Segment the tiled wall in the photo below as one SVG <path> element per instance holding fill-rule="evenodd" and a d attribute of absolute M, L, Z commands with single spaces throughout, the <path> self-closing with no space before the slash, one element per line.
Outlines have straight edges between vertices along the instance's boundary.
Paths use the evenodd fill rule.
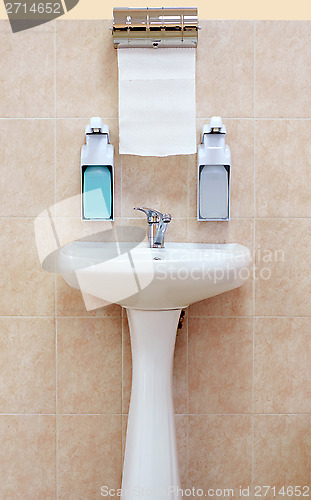
<path fill-rule="evenodd" d="M 303 485 L 311 482 L 311 269 L 310 264 L 311 210 L 311 22 L 202 21 L 197 57 L 197 139 L 204 124 L 213 113 L 223 116 L 232 153 L 232 220 L 228 223 L 196 222 L 196 157 L 144 158 L 118 155 L 117 65 L 108 21 L 59 21 L 13 36 L 6 21 L 0 22 L 0 144 L 1 158 L 0 205 L 1 278 L 0 311 L 0 500 L 100 499 L 100 486 L 119 487 L 131 378 L 129 335 L 126 318 L 119 307 L 112 306 L 87 313 L 79 293 L 68 287 L 63 280 L 41 270 L 35 245 L 33 219 L 52 204 L 80 193 L 79 156 L 88 117 L 100 114 L 109 126 L 116 153 L 116 223 L 145 226 L 145 220 L 131 209 L 136 205 L 149 205 L 174 215 L 166 239 L 195 242 L 241 242 L 257 252 L 257 277 L 237 290 L 190 307 L 185 325 L 178 335 L 174 367 L 175 404 L 181 474 L 183 487 L 234 487 L 253 485 Z M 63 239 L 75 239 L 85 231 L 77 206 L 57 212 L 59 227 L 63 228 Z M 258 257 L 261 249 L 284 252 L 284 258 L 269 263 Z M 273 272 L 269 280 L 260 279 L 260 269 L 267 267 Z"/>

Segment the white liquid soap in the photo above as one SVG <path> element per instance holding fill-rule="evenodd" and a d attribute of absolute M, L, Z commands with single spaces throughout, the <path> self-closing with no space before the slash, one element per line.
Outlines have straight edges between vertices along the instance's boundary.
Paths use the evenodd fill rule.
<path fill-rule="evenodd" d="M 223 165 L 207 165 L 202 168 L 200 175 L 200 192 L 199 209 L 200 217 L 204 219 L 212 219 L 219 220 L 228 218 L 229 202 L 229 189 L 228 172 Z"/>

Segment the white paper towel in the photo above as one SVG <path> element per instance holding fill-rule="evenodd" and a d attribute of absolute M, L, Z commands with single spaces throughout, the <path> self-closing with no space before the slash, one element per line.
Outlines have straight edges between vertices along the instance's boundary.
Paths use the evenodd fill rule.
<path fill-rule="evenodd" d="M 146 156 L 163 156 L 196 153 L 195 96 L 195 49 L 189 48 L 164 49 L 130 48 L 118 50 L 119 84 L 119 133 L 120 137 L 119 148 L 120 154 L 128 154 Z"/>

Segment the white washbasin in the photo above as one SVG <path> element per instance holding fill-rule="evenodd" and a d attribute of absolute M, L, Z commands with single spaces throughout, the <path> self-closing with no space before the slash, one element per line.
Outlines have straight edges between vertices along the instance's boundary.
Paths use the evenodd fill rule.
<path fill-rule="evenodd" d="M 173 358 L 177 326 L 182 309 L 193 303 L 239 287 L 248 278 L 251 259 L 249 249 L 239 244 L 201 244 L 167 243 L 164 249 L 151 248 L 145 243 L 116 243 L 79 241 L 68 244 L 59 251 L 58 270 L 69 285 L 85 293 L 127 308 L 132 348 L 132 387 L 122 482 L 122 500 L 179 500 L 180 483 L 177 454 L 172 389 Z"/>
<path fill-rule="evenodd" d="M 154 310 L 180 309 L 200 300 L 206 299 L 241 286 L 249 276 L 249 268 L 251 260 L 248 248 L 239 244 L 213 244 L 167 243 L 165 249 L 149 248 L 146 243 L 126 243 L 86 242 L 82 241 L 69 243 L 60 250 L 58 268 L 69 285 L 91 295 L 112 303 L 116 303 L 127 308 Z"/>

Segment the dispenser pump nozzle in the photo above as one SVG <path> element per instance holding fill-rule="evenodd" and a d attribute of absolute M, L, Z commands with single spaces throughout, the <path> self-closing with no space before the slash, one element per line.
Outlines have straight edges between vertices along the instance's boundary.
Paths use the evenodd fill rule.
<path fill-rule="evenodd" d="M 210 124 L 209 124 L 211 129 L 218 129 L 218 131 L 222 129 L 223 125 L 222 118 L 219 116 L 212 116 L 210 120 Z"/>
<path fill-rule="evenodd" d="M 102 134 L 106 134 L 108 143 L 109 143 L 109 129 L 107 125 L 103 124 L 103 119 L 100 117 L 91 117 L 90 122 L 86 127 L 85 131 L 86 135 L 92 135 L 97 134 L 95 135 Z"/>
<path fill-rule="evenodd" d="M 92 117 L 90 120 L 90 127 L 92 130 L 100 132 L 103 127 L 103 122 L 102 118 L 98 117 Z"/>
<path fill-rule="evenodd" d="M 203 136 L 204 138 L 204 134 L 210 134 L 215 133 L 226 134 L 226 128 L 222 121 L 222 118 L 219 116 L 212 116 L 208 125 L 203 126 Z"/>

